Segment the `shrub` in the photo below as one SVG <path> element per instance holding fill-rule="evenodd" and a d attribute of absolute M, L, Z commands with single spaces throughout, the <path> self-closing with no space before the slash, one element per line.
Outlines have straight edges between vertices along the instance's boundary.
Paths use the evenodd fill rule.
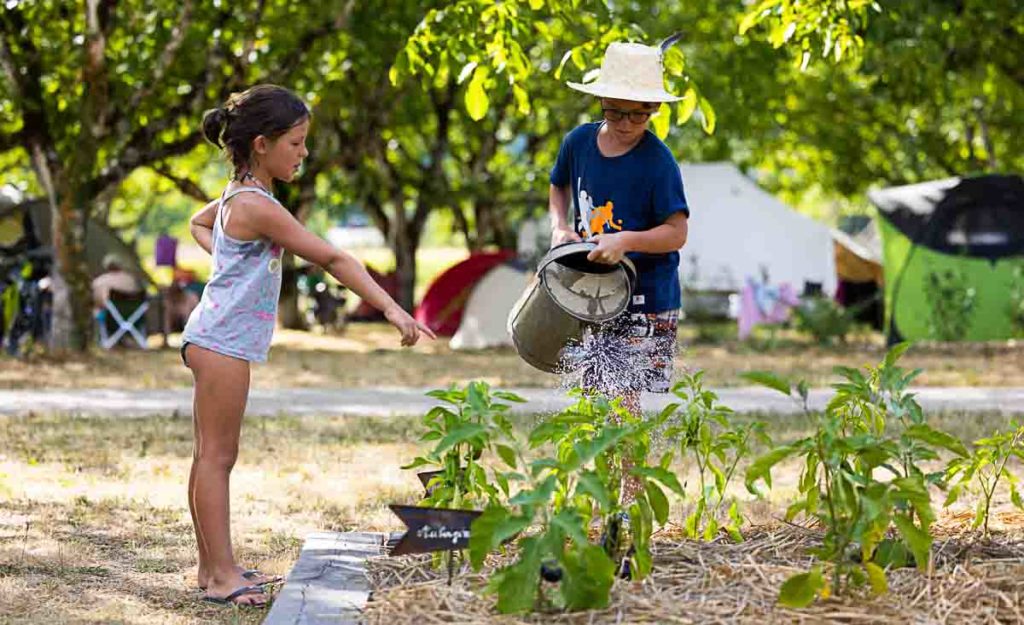
<path fill-rule="evenodd" d="M 803 468 L 798 486 L 800 497 L 786 510 L 787 521 L 801 514 L 815 519 L 825 530 L 822 547 L 812 552 L 827 564 L 790 578 L 780 590 L 780 603 L 796 607 L 806 606 L 817 597 L 843 592 L 845 587 L 869 584 L 876 594 L 888 591 L 884 567 L 904 564 L 909 553 L 922 571 L 928 566 L 932 537 L 929 529 L 935 518 L 927 486 L 942 482 L 942 473 L 924 473 L 918 463 L 938 458 L 936 449 L 945 449 L 963 457 L 967 451 L 956 437 L 926 425 L 919 405 L 905 389 L 921 371 L 907 372 L 895 364 L 908 346 L 904 344 L 894 347 L 879 366 L 864 371 L 847 368 L 836 368 L 845 381 L 835 386 L 836 392 L 823 413 L 812 417 L 815 432 L 810 436 L 772 450 L 749 465 L 746 477 L 748 488 L 756 494 L 758 481 L 771 486 L 771 468 L 782 460 L 794 457 L 802 459 Z M 807 403 L 807 384 L 794 385 L 769 374 L 760 374 L 761 382 Z M 899 538 L 896 542 L 885 539 L 893 529 Z"/>
<path fill-rule="evenodd" d="M 1019 509 L 1024 510 L 1024 502 L 1017 488 L 1018 479 L 1007 467 L 1008 460 L 1013 457 L 1024 461 L 1024 424 L 1014 424 L 1008 432 L 996 431 L 992 436 L 974 441 L 971 455 L 954 458 L 947 467 L 946 478 L 952 484 L 943 507 L 951 506 L 964 491 L 980 491 L 980 496 L 972 525 L 975 529 L 981 526 L 986 537 L 989 533 L 989 520 L 993 496 L 1000 481 L 1005 480 L 1008 485 L 1011 503 Z"/>
<path fill-rule="evenodd" d="M 947 269 L 941 272 L 930 272 L 927 276 L 925 284 L 925 292 L 930 308 L 930 333 L 933 338 L 944 341 L 962 341 L 968 329 L 976 300 L 976 290 L 968 284 L 966 277 L 960 270 Z"/>

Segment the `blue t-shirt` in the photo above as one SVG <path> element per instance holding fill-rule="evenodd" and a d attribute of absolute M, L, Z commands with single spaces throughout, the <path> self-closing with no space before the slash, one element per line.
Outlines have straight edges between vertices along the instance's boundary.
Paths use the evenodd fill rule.
<path fill-rule="evenodd" d="M 597 134 L 603 122 L 582 124 L 569 133 L 562 142 L 557 160 L 550 174 L 550 183 L 558 187 L 569 186 L 574 208 L 576 230 L 584 238 L 595 234 L 621 231 L 645 231 L 663 224 L 670 215 L 680 212 L 690 216 L 679 167 L 669 148 L 650 131 L 627 153 L 612 158 L 601 154 L 597 145 Z M 630 312 L 654 313 L 677 309 L 682 305 L 678 273 L 679 253 L 655 254 L 632 252 L 627 254 L 637 267 L 638 279 Z"/>

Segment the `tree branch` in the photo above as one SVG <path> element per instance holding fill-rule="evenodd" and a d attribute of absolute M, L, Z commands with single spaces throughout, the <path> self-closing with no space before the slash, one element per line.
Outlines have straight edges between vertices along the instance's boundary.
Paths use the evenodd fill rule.
<path fill-rule="evenodd" d="M 176 58 L 192 20 L 193 0 L 184 0 L 181 9 L 177 23 L 172 29 L 169 41 L 161 54 L 151 77 L 132 95 L 127 111 L 135 111 L 142 101 L 150 96 L 155 88 L 162 85 L 164 77 Z"/>
<path fill-rule="evenodd" d="M 179 191 L 186 195 L 204 203 L 208 202 L 210 197 L 196 182 L 188 178 L 175 175 L 166 164 L 158 163 L 151 166 L 154 171 L 163 177 L 175 184 Z"/>
<path fill-rule="evenodd" d="M 425 170 L 419 185 L 416 208 L 410 226 L 417 237 L 422 229 L 429 214 L 437 204 L 443 189 L 448 187 L 443 168 L 443 159 L 449 150 L 450 136 L 450 114 L 454 106 L 454 100 L 458 85 L 453 77 L 449 79 L 441 94 L 431 90 L 430 94 L 435 116 L 437 118 L 433 144 L 430 151 L 429 169 Z"/>
<path fill-rule="evenodd" d="M 181 139 L 158 147 L 143 151 L 136 149 L 120 161 L 112 160 L 100 175 L 87 183 L 86 188 L 90 193 L 96 194 L 113 184 L 118 184 L 132 172 L 138 166 L 161 161 L 167 158 L 184 154 L 190 151 L 200 144 L 203 139 L 201 133 L 197 131 Z"/>
<path fill-rule="evenodd" d="M 43 72 L 40 55 L 33 41 L 20 33 L 26 32 L 26 24 L 20 6 L 0 11 L 0 66 L 14 89 L 16 100 L 21 106 L 22 126 L 20 133 L 23 142 L 34 159 L 44 159 L 36 163 L 37 170 L 44 169 L 50 172 L 58 171 L 60 164 L 56 154 L 46 114 L 41 79 Z M 21 53 L 21 58 L 15 57 L 13 42 Z M 51 181 L 46 181 L 44 174 L 40 172 L 41 180 L 46 187 Z"/>
<path fill-rule="evenodd" d="M 0 134 L 0 154 L 21 146 L 23 145 L 23 135 L 22 131 L 16 131 L 18 132 Z"/>
<path fill-rule="evenodd" d="M 283 59 L 276 69 L 268 74 L 264 81 L 274 83 L 284 82 L 290 74 L 292 74 L 306 57 L 314 44 L 323 37 L 335 34 L 340 31 L 347 30 L 348 23 L 355 6 L 355 0 L 348 0 L 332 22 L 324 22 L 319 27 L 307 31 Z"/>

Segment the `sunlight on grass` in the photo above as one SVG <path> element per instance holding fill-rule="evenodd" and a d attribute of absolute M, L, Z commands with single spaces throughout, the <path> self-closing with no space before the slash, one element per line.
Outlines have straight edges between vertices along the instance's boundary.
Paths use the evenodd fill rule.
<path fill-rule="evenodd" d="M 0 612 L 8 622 L 259 623 L 265 612 L 237 612 L 197 602 L 195 584 L 195 544 L 184 491 L 191 457 L 191 421 L 168 418 L 120 420 L 40 416 L 0 419 L 0 491 L 5 499 L 0 511 Z M 386 509 L 387 502 L 415 503 L 421 489 L 413 476 L 398 469 L 415 453 L 412 419 L 314 419 L 286 418 L 249 420 L 243 433 L 242 452 L 232 480 L 233 529 L 237 555 L 244 564 L 284 575 L 295 561 L 304 535 L 318 530 L 386 530 L 400 527 Z"/>

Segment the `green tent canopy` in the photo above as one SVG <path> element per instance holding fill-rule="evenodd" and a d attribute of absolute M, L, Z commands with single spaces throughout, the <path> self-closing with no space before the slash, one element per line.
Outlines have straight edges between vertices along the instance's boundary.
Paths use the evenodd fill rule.
<path fill-rule="evenodd" d="M 0 197 L 0 255 L 12 255 L 32 249 L 52 249 L 52 218 L 48 202 L 39 199 L 22 201 L 16 203 L 5 197 Z M 119 237 L 115 231 L 101 223 L 90 221 L 86 229 L 86 260 L 90 276 L 96 276 L 102 272 L 102 260 L 107 254 L 114 253 L 127 265 L 126 270 L 134 274 L 146 285 L 154 284 L 152 279 L 141 264 L 135 251 Z"/>
<path fill-rule="evenodd" d="M 938 314 L 936 307 L 943 304 L 930 295 L 928 285 L 931 275 L 952 276 L 973 291 L 973 304 L 968 308 L 966 328 L 958 340 L 998 340 L 1015 336 L 1020 330 L 1012 320 L 1013 292 L 1024 271 L 1024 179 L 1015 175 L 988 175 L 968 178 L 953 178 L 873 191 L 868 194 L 879 213 L 879 229 L 883 243 L 886 319 L 890 342 L 911 339 L 937 338 L 932 328 Z"/>

